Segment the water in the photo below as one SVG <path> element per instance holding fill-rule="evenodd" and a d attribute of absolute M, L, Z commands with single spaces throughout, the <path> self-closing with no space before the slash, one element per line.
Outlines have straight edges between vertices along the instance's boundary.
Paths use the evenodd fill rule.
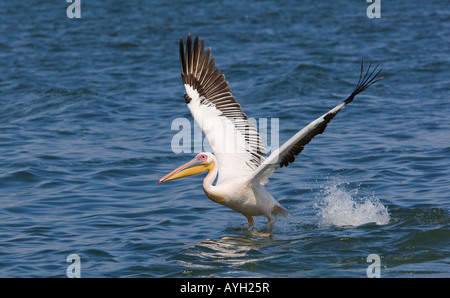
<path fill-rule="evenodd" d="M 370 253 L 380 256 L 380 277 L 450 277 L 450 182 L 449 102 L 450 80 L 450 11 L 441 1 L 409 1 L 381 2 L 381 19 L 369 19 L 366 15 L 367 1 L 310 1 L 277 3 L 273 1 L 211 1 L 207 2 L 127 1 L 81 1 L 81 20 L 66 17 L 66 1 L 1 1 L 0 6 L 0 99 L 0 277 L 65 277 L 70 253 L 80 256 L 81 277 L 365 277 Z M 266 187 L 293 215 L 278 220 L 271 236 L 265 232 L 265 218 L 255 218 L 255 230 L 247 230 L 245 217 L 206 199 L 201 187 L 201 175 L 158 185 L 158 179 L 195 155 L 173 153 L 169 144 L 177 131 L 170 130 L 172 120 L 181 116 L 192 120 L 184 102 L 178 57 L 178 41 L 189 33 L 198 35 L 212 48 L 214 57 L 247 115 L 254 118 L 279 118 L 280 143 L 348 96 L 358 79 L 360 60 L 383 62 L 384 80 L 360 95 L 331 122 L 325 133 L 314 139 L 291 166 L 274 173 Z"/>

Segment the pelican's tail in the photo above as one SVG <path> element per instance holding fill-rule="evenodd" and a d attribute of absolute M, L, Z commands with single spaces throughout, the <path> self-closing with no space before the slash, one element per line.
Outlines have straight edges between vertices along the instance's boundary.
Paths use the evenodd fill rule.
<path fill-rule="evenodd" d="M 284 216 L 291 215 L 291 213 L 285 208 L 279 204 L 275 204 L 272 208 L 271 213 L 272 215 L 277 216 Z"/>

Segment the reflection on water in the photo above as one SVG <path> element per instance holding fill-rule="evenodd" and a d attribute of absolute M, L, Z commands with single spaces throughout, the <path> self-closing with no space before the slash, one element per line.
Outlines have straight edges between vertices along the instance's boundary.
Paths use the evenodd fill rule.
<path fill-rule="evenodd" d="M 273 242 L 271 234 L 254 230 L 246 230 L 244 236 L 224 236 L 217 239 L 207 239 L 199 241 L 189 247 L 183 253 L 182 259 L 178 260 L 179 264 L 185 268 L 184 275 L 190 275 L 205 270 L 210 274 L 209 270 L 217 271 L 218 268 L 226 268 L 229 273 L 233 272 L 232 267 L 236 273 L 256 267 L 257 264 L 274 258 L 275 257 L 261 252 L 263 247 L 270 246 Z"/>

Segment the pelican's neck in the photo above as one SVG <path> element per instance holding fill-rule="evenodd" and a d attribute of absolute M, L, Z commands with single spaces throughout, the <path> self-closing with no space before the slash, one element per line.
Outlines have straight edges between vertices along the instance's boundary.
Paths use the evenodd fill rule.
<path fill-rule="evenodd" d="M 217 176 L 218 170 L 218 168 L 215 162 L 216 161 L 212 161 L 208 167 L 208 171 L 209 171 L 203 182 L 203 187 L 205 190 L 206 191 L 210 189 L 214 188 L 213 182 L 214 182 Z"/>
<path fill-rule="evenodd" d="M 213 185 L 218 173 L 218 168 L 217 164 L 214 159 L 214 161 L 210 164 L 209 171 L 203 182 L 203 188 L 205 193 L 209 199 L 220 204 L 224 204 L 224 197 L 216 191 L 215 190 L 216 186 Z"/>

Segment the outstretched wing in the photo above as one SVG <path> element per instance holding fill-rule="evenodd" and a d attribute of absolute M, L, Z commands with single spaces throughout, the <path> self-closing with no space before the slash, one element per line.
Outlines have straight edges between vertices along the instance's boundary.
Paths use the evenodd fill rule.
<path fill-rule="evenodd" d="M 370 72 L 371 66 L 370 64 L 366 72 L 363 77 L 364 60 L 362 61 L 360 78 L 355 89 L 349 97 L 340 104 L 325 114 L 315 120 L 301 130 L 275 151 L 257 168 L 250 178 L 255 183 L 265 184 L 267 181 L 269 176 L 277 169 L 284 166 L 287 166 L 295 160 L 295 156 L 301 153 L 305 146 L 318 134 L 322 134 L 330 121 L 348 104 L 353 101 L 354 97 L 365 90 L 372 85 L 383 78 L 379 76 L 381 69 L 376 72 L 378 65 Z"/>
<path fill-rule="evenodd" d="M 264 161 L 265 149 L 256 128 L 249 120 L 232 94 L 227 81 L 219 69 L 215 69 L 215 59 L 211 57 L 211 49 L 204 50 L 204 42 L 196 37 L 193 43 L 189 34 L 186 44 L 186 53 L 184 46 L 183 39 L 180 40 L 180 56 L 182 80 L 186 90 L 185 99 L 193 117 L 201 128 L 213 149 L 218 165 L 219 174 L 218 183 L 226 179 L 250 175 Z"/>

